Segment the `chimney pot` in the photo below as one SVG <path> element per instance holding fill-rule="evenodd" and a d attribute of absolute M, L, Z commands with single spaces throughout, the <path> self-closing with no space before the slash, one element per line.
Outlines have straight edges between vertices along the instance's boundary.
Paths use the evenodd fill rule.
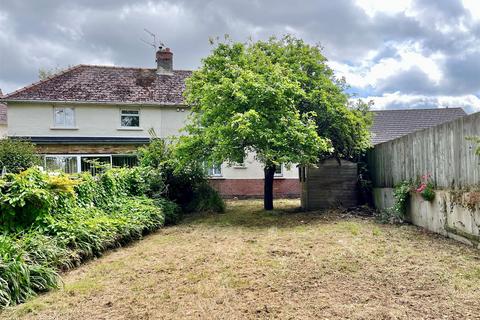
<path fill-rule="evenodd" d="M 157 74 L 162 75 L 173 75 L 173 54 L 170 49 L 171 48 L 164 48 L 166 49 L 159 48 L 159 49 L 156 53 L 157 70 Z"/>

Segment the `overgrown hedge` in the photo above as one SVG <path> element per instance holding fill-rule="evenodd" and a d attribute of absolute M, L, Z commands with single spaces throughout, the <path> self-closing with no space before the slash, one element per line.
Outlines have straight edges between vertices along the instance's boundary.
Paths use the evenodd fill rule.
<path fill-rule="evenodd" d="M 150 199 L 144 195 L 148 193 L 151 174 L 148 168 L 123 169 L 111 169 L 96 177 L 86 174 L 78 176 L 60 175 L 48 175 L 33 167 L 18 174 L 10 174 L 0 181 L 0 226 L 2 233 L 0 237 L 0 306 L 7 306 L 22 302 L 35 294 L 59 286 L 58 272 L 75 267 L 85 260 L 99 255 L 107 249 L 120 246 L 162 226 L 165 222 L 165 217 L 178 217 L 179 208 L 175 203 L 164 199 Z"/>
<path fill-rule="evenodd" d="M 208 185 L 203 168 L 198 164 L 179 166 L 165 142 L 155 138 L 150 145 L 140 150 L 141 167 L 129 169 L 114 169 L 102 168 L 101 174 L 94 176 L 87 173 L 78 175 L 48 174 L 34 167 L 20 172 L 26 166 L 34 164 L 28 155 L 33 155 L 32 146 L 27 142 L 8 141 L 2 144 L 0 159 L 9 172 L 0 182 L 0 307 L 21 303 L 37 293 L 58 287 L 60 281 L 58 272 L 78 266 L 84 260 L 101 255 L 105 250 L 123 245 L 166 224 L 174 224 L 180 220 L 183 212 L 196 211 L 224 211 L 225 205 L 219 194 Z M 14 151 L 17 144 L 25 149 L 26 156 L 19 157 Z"/>

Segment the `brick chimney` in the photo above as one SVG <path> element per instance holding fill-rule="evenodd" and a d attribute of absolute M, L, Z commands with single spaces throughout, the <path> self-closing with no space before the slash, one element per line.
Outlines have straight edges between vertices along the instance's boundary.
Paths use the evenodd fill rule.
<path fill-rule="evenodd" d="M 157 74 L 162 75 L 173 75 L 173 54 L 170 50 L 170 48 L 164 48 L 160 47 L 156 54 L 157 70 Z"/>

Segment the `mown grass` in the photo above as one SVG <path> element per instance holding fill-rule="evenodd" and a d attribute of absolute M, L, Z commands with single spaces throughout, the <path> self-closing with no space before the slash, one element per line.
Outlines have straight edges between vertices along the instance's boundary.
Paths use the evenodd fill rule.
<path fill-rule="evenodd" d="M 178 226 L 164 229 L 131 246 L 110 253 L 101 258 L 64 275 L 65 286 L 57 291 L 46 294 L 2 313 L 2 318 L 25 319 L 243 319 L 316 319 L 320 318 L 337 319 L 475 319 L 480 313 L 480 275 L 479 266 L 480 256 L 477 250 L 408 225 L 397 226 L 377 224 L 374 219 L 347 216 L 337 211 L 304 213 L 297 210 L 299 202 L 295 200 L 282 200 L 275 203 L 277 210 L 264 213 L 261 201 L 230 201 L 224 214 L 193 214 Z"/>

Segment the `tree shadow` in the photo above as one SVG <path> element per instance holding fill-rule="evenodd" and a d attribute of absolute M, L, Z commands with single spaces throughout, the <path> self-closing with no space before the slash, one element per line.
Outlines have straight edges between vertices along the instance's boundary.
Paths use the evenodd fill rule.
<path fill-rule="evenodd" d="M 277 228 L 289 228 L 314 223 L 330 223 L 334 220 L 344 218 L 341 214 L 342 210 L 335 209 L 312 211 L 304 212 L 300 207 L 299 201 L 289 200 L 277 200 L 275 203 L 275 209 L 271 211 L 267 211 L 263 210 L 263 203 L 259 200 L 236 200 L 227 202 L 227 209 L 225 213 L 198 212 L 187 215 L 185 219 L 180 223 L 183 225 L 204 225 L 220 227 L 268 228 L 276 227 Z"/>

